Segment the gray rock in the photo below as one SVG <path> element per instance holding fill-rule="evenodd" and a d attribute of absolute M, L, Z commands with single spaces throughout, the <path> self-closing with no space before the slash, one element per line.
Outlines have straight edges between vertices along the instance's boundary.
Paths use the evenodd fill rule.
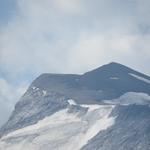
<path fill-rule="evenodd" d="M 117 116 L 116 120 L 114 125 L 112 126 L 107 130 L 100 132 L 86 145 L 81 149 L 84 150 L 150 150 L 150 108 L 149 106 L 135 105 L 131 105 L 127 106 L 119 106 L 114 109 L 111 115 L 113 116 Z"/>

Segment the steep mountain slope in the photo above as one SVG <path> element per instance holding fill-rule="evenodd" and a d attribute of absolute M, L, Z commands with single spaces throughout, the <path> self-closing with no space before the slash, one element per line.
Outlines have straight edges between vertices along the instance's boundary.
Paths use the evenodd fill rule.
<path fill-rule="evenodd" d="M 150 107 L 145 105 L 146 106 L 140 105 L 131 105 L 127 106 L 119 106 L 114 109 L 111 115 L 111 117 L 113 116 L 117 116 L 115 120 L 115 124 L 112 126 L 107 130 L 98 133 L 93 139 L 89 141 L 90 142 L 81 149 L 84 150 L 150 150 Z"/>
<path fill-rule="evenodd" d="M 29 126 L 19 130 L 17 130 L 3 137 L 0 142 L 0 149 L 11 150 L 42 150 L 40 149 L 49 150 L 59 150 L 57 149 L 66 150 L 78 150 L 84 146 L 88 141 L 90 139 L 96 135 L 99 131 L 106 129 L 114 123 L 114 118 L 109 116 L 114 106 L 109 105 L 109 106 L 104 105 L 98 106 L 89 105 L 88 107 L 86 106 L 69 105 L 68 108 L 62 110 L 55 113 L 55 114 L 45 118 L 37 123 L 37 124 Z M 90 107 L 89 109 L 87 108 Z"/>
<path fill-rule="evenodd" d="M 1 139 L 0 142 L 0 149 L 12 150 L 41 149 L 42 146 L 44 150 L 51 149 L 74 149 L 77 150 L 81 149 L 88 150 L 116 150 L 114 149 L 123 150 L 143 150 L 142 147 L 144 147 L 144 150 L 149 150 L 150 124 L 150 77 L 117 63 L 110 63 L 99 68 L 81 75 L 63 74 L 43 74 L 34 81 L 16 105 L 14 110 L 8 121 L 0 130 Z M 79 143 L 78 139 L 82 139 Z"/>

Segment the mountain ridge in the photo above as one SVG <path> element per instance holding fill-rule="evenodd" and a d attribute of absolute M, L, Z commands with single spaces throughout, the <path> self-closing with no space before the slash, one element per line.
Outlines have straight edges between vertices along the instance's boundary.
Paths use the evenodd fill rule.
<path fill-rule="evenodd" d="M 49 117 L 54 115 L 58 112 L 70 108 L 69 112 L 74 114 L 76 111 L 80 110 L 82 115 L 86 115 L 87 111 L 87 106 L 93 105 L 97 105 L 101 108 L 107 105 L 119 106 L 115 110 L 116 114 L 120 116 L 120 107 L 122 111 L 122 109 L 127 108 L 123 115 L 127 117 L 129 105 L 135 106 L 135 111 L 137 106 L 142 104 L 143 100 L 145 101 L 144 105 L 137 111 L 139 111 L 145 108 L 150 109 L 145 106 L 149 105 L 150 85 L 150 77 L 118 63 L 113 62 L 93 70 L 85 73 L 81 75 L 71 74 L 53 74 L 45 73 L 41 75 L 33 81 L 25 93 L 17 103 L 15 106 L 15 109 L 6 123 L 0 130 L 0 134 L 2 137 L 17 130 L 25 128 L 29 126 L 36 125 L 39 121 L 44 119 L 45 117 Z M 112 126 L 113 134 L 115 134 L 116 126 L 121 126 L 122 122 L 118 122 L 120 123 Z M 69 103 L 68 99 L 72 99 L 74 101 L 73 106 Z M 87 149 L 91 146 L 87 145 L 84 149 Z M 139 97 L 138 101 L 135 100 L 137 95 Z M 96 137 L 101 137 L 101 132 L 100 134 Z M 106 150 L 106 144 L 103 149 Z M 148 114 L 147 119 L 149 120 Z M 128 102 L 133 100 L 133 102 Z M 91 140 L 92 144 L 94 142 Z M 81 107 L 85 107 L 84 109 Z M 142 94 L 135 94 L 140 93 Z M 146 112 L 149 113 L 149 111 Z M 141 118 L 138 119 L 141 120 Z"/>

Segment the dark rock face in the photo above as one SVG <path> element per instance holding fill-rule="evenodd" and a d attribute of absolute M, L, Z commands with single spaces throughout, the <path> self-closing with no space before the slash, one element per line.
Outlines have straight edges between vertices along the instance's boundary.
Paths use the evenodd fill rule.
<path fill-rule="evenodd" d="M 118 98 L 118 97 L 127 92 L 141 92 L 145 93 L 150 94 L 150 84 L 142 80 L 140 80 L 131 75 L 132 74 L 139 76 L 144 79 L 150 81 L 150 77 L 140 73 L 120 64 L 116 63 L 110 63 L 92 71 L 86 73 L 82 75 L 62 74 L 43 74 L 36 79 L 31 85 L 27 91 L 16 105 L 15 109 L 7 123 L 0 129 L 0 135 L 2 135 L 23 127 L 33 124 L 45 117 L 50 115 L 68 106 L 68 99 L 74 99 L 77 103 L 82 104 L 92 104 L 101 103 L 101 100 Z"/>
<path fill-rule="evenodd" d="M 128 106 L 119 106 L 114 109 L 111 115 L 116 116 L 116 120 L 114 125 L 112 126 L 107 130 L 100 132 L 86 145 L 81 149 L 84 150 L 150 150 L 150 108 L 149 106 L 135 105 L 130 105 Z"/>
<path fill-rule="evenodd" d="M 134 74 L 150 81 L 150 77 L 147 76 L 131 69 L 127 67 L 117 63 L 110 63 L 92 71 L 86 73 L 82 75 L 74 75 L 48 74 L 44 74 L 39 77 L 32 83 L 31 87 L 34 86 L 51 91 L 55 91 L 60 93 L 66 97 L 68 97 L 74 99 L 79 103 L 93 103 L 93 101 L 98 102 L 105 99 L 112 99 L 117 98 L 123 94 L 127 92 L 141 92 L 145 93 L 150 94 L 150 84 L 136 78 L 130 74 Z"/>

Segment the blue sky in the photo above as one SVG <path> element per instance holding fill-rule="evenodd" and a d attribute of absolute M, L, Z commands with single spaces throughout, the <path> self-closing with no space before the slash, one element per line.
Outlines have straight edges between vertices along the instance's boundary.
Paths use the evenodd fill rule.
<path fill-rule="evenodd" d="M 5 115 L 0 116 L 0 125 L 7 119 L 13 109 L 16 102 L 34 78 L 44 72 L 67 73 L 83 73 L 92 69 L 113 61 L 118 62 L 150 75 L 150 41 L 150 6 L 150 0 L 83 0 L 1 0 L 0 3 L 0 83 L 1 87 L 0 92 L 0 105 L 3 109 L 1 113 L 5 111 Z"/>
<path fill-rule="evenodd" d="M 15 16 L 16 8 L 17 10 L 17 5 L 15 1 L 16 0 L 1 0 L 0 3 L 0 25 L 4 25 L 8 23 L 13 16 Z"/>

